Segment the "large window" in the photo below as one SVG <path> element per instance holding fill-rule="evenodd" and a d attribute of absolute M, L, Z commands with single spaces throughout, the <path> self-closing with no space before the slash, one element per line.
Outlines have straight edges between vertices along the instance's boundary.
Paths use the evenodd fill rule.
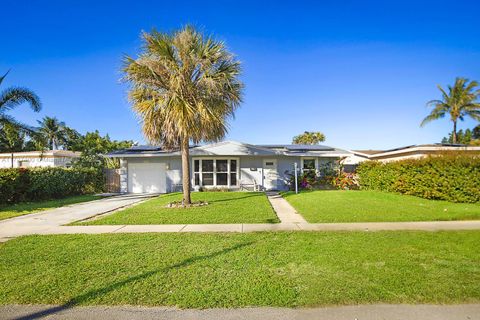
<path fill-rule="evenodd" d="M 193 167 L 194 183 L 195 186 L 222 186 L 226 187 L 231 186 L 236 186 L 237 184 L 238 161 L 234 159 L 194 159 Z"/>
<path fill-rule="evenodd" d="M 201 160 L 202 176 L 201 174 L 203 185 L 207 186 L 211 186 L 214 185 L 214 160 L 203 160 L 202 162 Z"/>

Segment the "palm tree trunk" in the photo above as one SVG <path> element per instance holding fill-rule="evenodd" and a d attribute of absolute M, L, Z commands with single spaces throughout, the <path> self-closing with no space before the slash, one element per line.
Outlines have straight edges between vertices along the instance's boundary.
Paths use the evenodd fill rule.
<path fill-rule="evenodd" d="M 184 205 L 188 205 L 191 204 L 190 187 L 190 175 L 189 152 L 189 141 L 188 137 L 184 137 L 182 140 L 181 145 L 182 167 L 182 173 L 183 195 L 183 201 Z"/>
<path fill-rule="evenodd" d="M 457 126 L 457 122 L 455 121 L 453 121 L 453 128 L 452 137 L 452 141 L 455 145 L 457 142 L 457 129 L 456 131 Z"/>

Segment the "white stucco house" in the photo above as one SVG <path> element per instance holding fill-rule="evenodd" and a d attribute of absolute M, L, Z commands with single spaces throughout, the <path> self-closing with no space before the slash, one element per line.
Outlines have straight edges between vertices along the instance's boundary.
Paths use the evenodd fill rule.
<path fill-rule="evenodd" d="M 344 161 L 345 166 L 349 166 L 352 171 L 359 164 L 364 161 L 369 161 L 389 162 L 410 159 L 418 159 L 430 156 L 442 155 L 451 152 L 456 152 L 474 155 L 476 154 L 480 154 L 480 146 L 475 146 L 455 144 L 448 144 L 437 143 L 433 144 L 429 144 L 413 145 L 386 150 L 352 150 L 350 155 Z"/>
<path fill-rule="evenodd" d="M 64 150 L 52 150 L 48 151 L 38 151 L 24 152 L 4 153 L 0 153 L 0 168 L 21 168 L 34 167 L 69 167 L 72 161 L 80 156 L 81 152 L 76 152 Z"/>
<path fill-rule="evenodd" d="M 200 146 L 194 146 L 190 148 L 190 160 L 191 184 L 193 189 L 204 188 L 226 188 L 236 190 L 287 190 L 288 172 L 293 172 L 294 162 L 302 170 L 318 169 L 322 164 L 331 163 L 352 154 L 348 151 L 321 145 L 255 145 L 231 141 L 226 141 Z M 166 151 L 154 146 L 137 146 L 128 149 L 115 151 L 106 156 L 120 159 L 120 191 L 132 193 L 165 193 L 178 191 L 182 188 L 181 155 L 179 151 Z"/>
<path fill-rule="evenodd" d="M 376 152 L 369 155 L 369 159 L 384 162 L 388 162 L 409 159 L 417 159 L 431 156 L 440 155 L 451 152 L 457 152 L 474 155 L 475 154 L 480 154 L 480 146 L 461 145 L 436 143 L 437 144 L 432 144 L 414 145 Z"/>

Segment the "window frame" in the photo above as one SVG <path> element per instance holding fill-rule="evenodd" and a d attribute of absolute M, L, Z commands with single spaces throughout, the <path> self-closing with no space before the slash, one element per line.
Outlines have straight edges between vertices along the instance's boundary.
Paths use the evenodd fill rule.
<path fill-rule="evenodd" d="M 318 169 L 318 158 L 316 157 L 302 157 L 301 160 L 301 171 L 302 173 L 305 172 L 315 171 L 315 173 Z M 311 169 L 304 168 L 305 162 L 305 160 L 314 160 L 314 167 L 315 168 Z"/>
<path fill-rule="evenodd" d="M 191 168 L 192 176 L 191 180 L 192 186 L 196 187 L 215 188 L 215 187 L 224 188 L 238 187 L 239 185 L 240 162 L 238 157 L 192 157 Z M 203 185 L 203 174 L 202 161 L 206 160 L 213 160 L 213 185 Z M 217 173 L 227 173 L 227 185 L 217 185 Z M 217 172 L 217 160 L 227 160 L 227 171 Z M 232 173 L 236 174 L 236 184 L 231 184 L 231 175 Z M 236 161 L 235 171 L 232 171 L 231 162 L 232 160 Z M 195 161 L 199 161 L 199 170 L 195 172 Z M 197 173 L 199 176 L 199 185 L 195 184 L 195 176 Z M 210 171 L 206 173 L 211 173 Z"/>

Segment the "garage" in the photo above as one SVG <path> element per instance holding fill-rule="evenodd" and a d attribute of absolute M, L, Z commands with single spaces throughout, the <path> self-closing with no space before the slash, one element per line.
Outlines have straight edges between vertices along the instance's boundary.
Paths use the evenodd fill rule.
<path fill-rule="evenodd" d="M 166 169 L 164 163 L 128 163 L 128 192 L 133 193 L 166 193 Z"/>

